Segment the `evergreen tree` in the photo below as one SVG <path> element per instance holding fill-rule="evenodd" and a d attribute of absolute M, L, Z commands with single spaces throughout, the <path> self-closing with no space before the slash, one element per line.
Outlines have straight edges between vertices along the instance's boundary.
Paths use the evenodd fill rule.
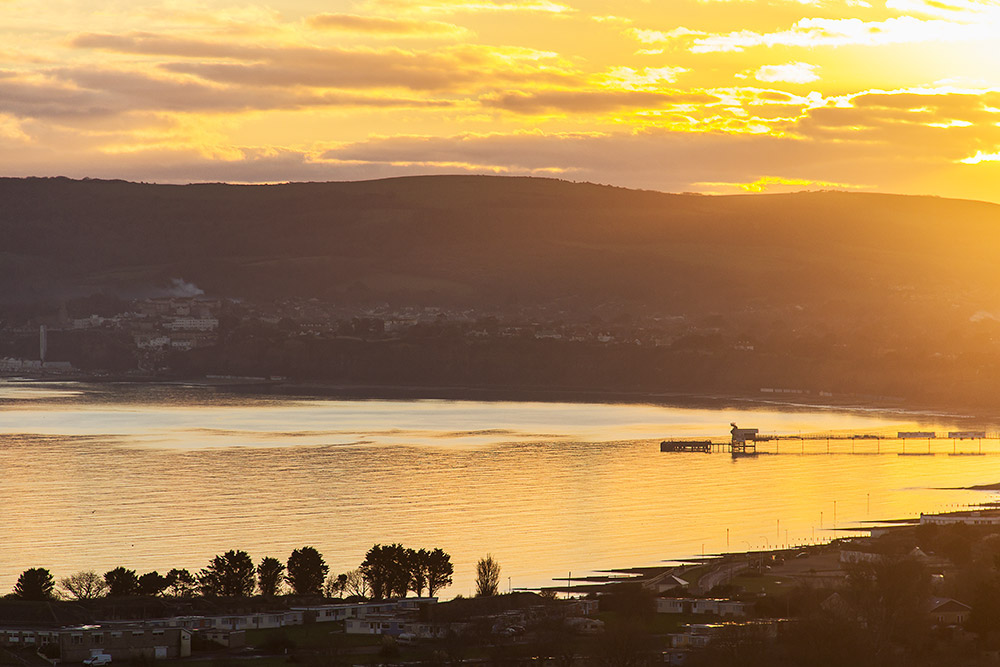
<path fill-rule="evenodd" d="M 442 589 L 452 584 L 452 578 L 454 569 L 450 559 L 450 555 L 445 552 L 440 548 L 436 548 L 428 552 L 424 566 L 427 586 L 428 590 L 428 596 L 433 597 Z"/>
<path fill-rule="evenodd" d="M 247 552 L 240 550 L 229 550 L 225 554 L 215 556 L 206 568 L 202 569 L 197 577 L 199 586 L 203 595 L 208 596 L 231 597 L 248 597 L 252 594 L 256 585 L 256 569 L 251 558 Z"/>
<path fill-rule="evenodd" d="M 39 601 L 52 599 L 55 582 L 49 570 L 42 568 L 31 568 L 21 573 L 13 590 L 14 595 L 19 598 L 25 600 Z"/>
<path fill-rule="evenodd" d="M 316 549 L 309 545 L 293 551 L 288 560 L 286 580 L 297 595 L 313 595 L 318 596 L 322 594 L 322 587 L 329 569 L 322 556 Z"/>
<path fill-rule="evenodd" d="M 139 593 L 139 581 L 136 571 L 120 566 L 104 574 L 104 579 L 108 587 L 108 595 L 111 597 L 118 597 L 135 595 Z"/>
<path fill-rule="evenodd" d="M 168 586 L 167 579 L 156 571 L 152 571 L 141 575 L 138 579 L 138 588 L 139 594 L 146 596 L 159 596 Z"/>
<path fill-rule="evenodd" d="M 256 570 L 258 585 L 261 595 L 268 598 L 274 597 L 278 594 L 282 579 L 285 569 L 285 565 L 275 558 L 271 557 L 264 557 L 258 565 Z"/>
<path fill-rule="evenodd" d="M 384 599 L 395 596 L 405 597 L 410 587 L 412 577 L 407 552 L 400 544 L 384 545 L 375 544 L 367 553 L 365 559 L 360 567 L 361 571 L 371 590 L 372 598 L 377 599 Z"/>

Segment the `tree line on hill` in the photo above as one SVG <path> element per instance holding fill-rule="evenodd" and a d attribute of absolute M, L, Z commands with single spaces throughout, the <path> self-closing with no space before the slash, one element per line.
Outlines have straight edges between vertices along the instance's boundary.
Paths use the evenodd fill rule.
<path fill-rule="evenodd" d="M 263 557 L 257 565 L 245 550 L 231 550 L 213 557 L 208 565 L 195 574 L 186 569 L 171 568 L 165 576 L 154 570 L 141 575 L 121 565 L 101 575 L 93 571 L 81 571 L 56 581 L 47 568 L 30 568 L 21 573 L 10 597 L 26 600 L 49 600 L 53 599 L 88 600 L 104 597 L 141 596 L 202 597 L 250 597 L 256 592 L 265 598 L 272 598 L 282 594 L 286 589 L 295 595 L 367 599 L 383 599 L 406 596 L 409 592 L 432 597 L 451 584 L 454 570 L 450 555 L 440 549 L 411 549 L 398 544 L 376 544 L 368 550 L 364 560 L 356 570 L 332 576 L 322 554 L 311 545 L 293 550 L 286 562 L 270 556 Z M 496 579 L 498 583 L 500 570 L 497 565 Z"/>

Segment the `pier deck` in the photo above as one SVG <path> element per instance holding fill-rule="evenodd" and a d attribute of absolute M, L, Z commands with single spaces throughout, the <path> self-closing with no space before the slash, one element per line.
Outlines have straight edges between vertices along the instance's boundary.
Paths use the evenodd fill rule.
<path fill-rule="evenodd" d="M 988 433 L 984 431 L 952 431 L 940 434 L 931 431 L 888 433 L 819 433 L 796 435 L 761 435 L 757 429 L 739 429 L 734 426 L 733 437 L 727 440 L 718 439 L 696 440 L 667 439 L 660 443 L 660 451 L 670 453 L 728 453 L 735 457 L 762 454 L 846 454 L 868 455 L 873 454 L 908 456 L 931 456 L 936 455 L 963 456 L 1000 455 L 1000 433 Z"/>

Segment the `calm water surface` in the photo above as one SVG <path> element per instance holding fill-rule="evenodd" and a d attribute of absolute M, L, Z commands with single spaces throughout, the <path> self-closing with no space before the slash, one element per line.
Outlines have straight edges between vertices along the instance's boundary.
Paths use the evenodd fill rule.
<path fill-rule="evenodd" d="M 776 454 L 735 460 L 725 454 L 660 454 L 657 443 L 664 437 L 726 437 L 731 420 L 775 434 L 824 433 L 851 430 L 870 433 L 956 428 L 951 419 L 931 416 L 750 407 L 684 408 L 643 405 L 443 401 L 334 400 L 240 395 L 199 387 L 52 384 L 0 381 L 0 593 L 10 589 L 23 568 L 47 566 L 57 578 L 86 568 L 102 572 L 120 565 L 143 571 L 203 567 L 213 555 L 235 547 L 285 560 L 292 549 L 310 544 L 322 551 L 334 574 L 356 568 L 373 542 L 445 548 L 456 566 L 455 585 L 443 595 L 470 594 L 476 559 L 490 552 L 502 563 L 504 586 L 529 587 L 606 568 L 651 565 L 667 559 L 718 551 L 829 539 L 835 516 L 839 528 L 857 527 L 862 520 L 909 516 L 991 498 L 982 493 L 941 488 L 1000 482 L 1000 458 L 995 441 L 983 444 L 984 456 L 948 456 L 953 451 L 978 452 L 978 443 L 933 442 L 934 456 L 898 456 L 899 442 L 856 441 L 831 441 L 785 442 Z M 907 443 L 908 453 L 928 451 L 924 441 Z"/>

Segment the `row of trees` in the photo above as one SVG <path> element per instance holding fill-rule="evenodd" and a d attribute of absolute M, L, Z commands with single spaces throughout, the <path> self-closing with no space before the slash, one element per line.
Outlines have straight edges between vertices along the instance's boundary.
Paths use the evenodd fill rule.
<path fill-rule="evenodd" d="M 361 574 L 371 588 L 371 597 L 378 599 L 393 597 L 405 597 L 408 591 L 412 591 L 419 597 L 423 596 L 424 589 L 431 598 L 442 588 L 452 583 L 453 568 L 449 555 L 439 548 L 428 551 L 424 549 L 417 550 L 406 548 L 399 544 L 383 545 L 376 544 L 368 551 L 364 560 L 360 567 Z"/>
<path fill-rule="evenodd" d="M 14 597 L 29 600 L 47 600 L 59 596 L 77 600 L 138 595 L 148 596 L 169 595 L 175 597 L 249 597 L 257 590 L 264 598 L 280 595 L 285 583 L 295 595 L 338 597 L 348 596 L 381 599 L 406 596 L 410 590 L 422 597 L 425 591 L 431 596 L 452 583 L 453 567 L 449 555 L 439 548 L 414 550 L 398 544 L 386 545 L 375 544 L 367 553 L 364 561 L 356 571 L 328 577 L 329 567 L 320 553 L 312 546 L 295 549 L 284 563 L 273 557 L 265 557 L 255 565 L 249 554 L 241 550 L 231 550 L 216 556 L 195 575 L 185 569 L 172 569 L 164 576 L 155 571 L 139 575 L 135 570 L 119 567 L 100 575 L 92 571 L 82 571 L 59 580 L 58 587 L 48 569 L 34 567 L 21 573 L 13 592 Z"/>

